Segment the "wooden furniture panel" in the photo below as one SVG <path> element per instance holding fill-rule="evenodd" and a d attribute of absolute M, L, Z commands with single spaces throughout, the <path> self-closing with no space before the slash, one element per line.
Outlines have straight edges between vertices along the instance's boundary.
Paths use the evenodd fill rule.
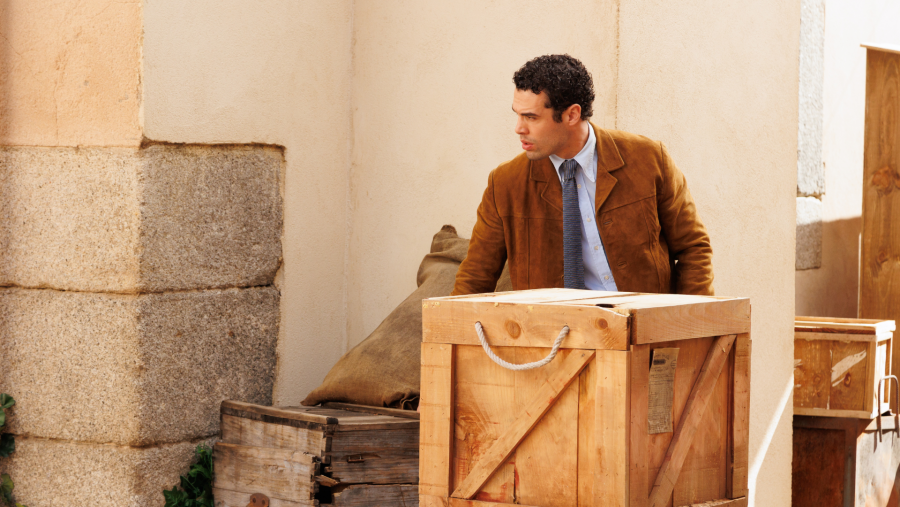
<path fill-rule="evenodd" d="M 437 447 L 443 455 L 430 454 L 448 479 L 442 488 L 420 487 L 420 504 L 427 507 L 523 505 L 540 506 L 746 506 L 747 436 L 749 413 L 749 303 L 747 299 L 629 294 L 601 294 L 587 291 L 549 290 L 430 299 L 423 301 L 423 328 L 428 335 L 423 344 L 422 469 L 428 468 L 424 430 L 443 423 L 427 419 L 449 413 L 449 426 L 438 431 L 450 441 Z M 651 435 L 648 420 L 651 351 L 662 348 L 679 349 L 671 387 L 672 431 Z M 516 365 L 545 358 L 563 323 L 575 331 L 564 339 L 557 355 L 550 363 L 537 369 L 512 371 L 493 363 L 479 342 L 474 327 L 476 320 L 484 325 L 486 341 L 497 356 Z M 434 347 L 440 347 L 449 371 L 429 367 Z M 426 394 L 438 382 L 451 387 L 437 396 Z M 438 396 L 447 407 L 440 412 L 427 408 Z M 684 324 L 692 318 L 707 323 Z"/>
<path fill-rule="evenodd" d="M 900 319 L 900 252 L 900 125 L 900 55 L 888 48 L 868 46 L 866 77 L 866 112 L 865 116 L 862 227 L 860 270 L 859 316 L 862 318 L 892 320 Z M 900 364 L 894 352 L 892 371 L 900 371 Z"/>

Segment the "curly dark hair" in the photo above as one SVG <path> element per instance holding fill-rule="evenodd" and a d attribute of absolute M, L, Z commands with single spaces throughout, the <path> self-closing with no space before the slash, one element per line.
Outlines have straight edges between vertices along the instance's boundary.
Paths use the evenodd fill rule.
<path fill-rule="evenodd" d="M 573 104 L 579 104 L 581 108 L 581 119 L 586 120 L 592 116 L 592 104 L 595 97 L 591 75 L 580 61 L 566 53 L 562 55 L 545 55 L 534 58 L 521 67 L 513 76 L 513 82 L 518 90 L 527 90 L 537 94 L 543 91 L 547 93 L 550 103 L 546 106 L 554 108 L 553 117 L 556 122 L 562 122 L 562 113 Z"/>

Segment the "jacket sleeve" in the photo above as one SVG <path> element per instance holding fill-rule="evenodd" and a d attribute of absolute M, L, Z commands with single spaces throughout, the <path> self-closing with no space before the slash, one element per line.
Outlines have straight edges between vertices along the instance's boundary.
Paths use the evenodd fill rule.
<path fill-rule="evenodd" d="M 477 218 L 469 245 L 467 255 L 461 264 L 456 276 L 454 288 L 451 295 L 459 295 L 494 292 L 497 283 L 507 258 L 507 252 L 503 225 L 495 204 L 493 177 L 493 171 L 489 177 L 487 187 L 483 195 L 482 201 L 477 210 Z"/>
<path fill-rule="evenodd" d="M 661 190 L 657 195 L 657 206 L 661 228 L 669 248 L 670 262 L 674 262 L 672 273 L 672 286 L 675 292 L 680 294 L 713 295 L 712 248 L 707 230 L 701 221 L 684 176 L 673 162 L 664 145 L 660 143 L 661 156 L 662 186 Z"/>

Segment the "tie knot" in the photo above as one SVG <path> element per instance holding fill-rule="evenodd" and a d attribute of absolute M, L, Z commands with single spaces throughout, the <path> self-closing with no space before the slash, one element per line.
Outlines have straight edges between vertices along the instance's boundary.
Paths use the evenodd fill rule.
<path fill-rule="evenodd" d="M 565 160 L 561 166 L 561 173 L 565 182 L 574 178 L 576 169 L 580 165 L 573 159 Z"/>

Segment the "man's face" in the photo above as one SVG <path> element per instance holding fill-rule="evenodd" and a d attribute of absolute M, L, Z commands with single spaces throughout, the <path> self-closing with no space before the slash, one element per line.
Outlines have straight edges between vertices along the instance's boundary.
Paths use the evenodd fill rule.
<path fill-rule="evenodd" d="M 546 105 L 550 103 L 547 94 L 543 92 L 536 94 L 530 91 L 515 89 L 512 109 L 517 115 L 515 131 L 519 137 L 527 157 L 531 160 L 540 160 L 558 152 L 566 143 L 570 134 L 564 122 L 556 122 L 553 118 L 553 109 Z"/>

